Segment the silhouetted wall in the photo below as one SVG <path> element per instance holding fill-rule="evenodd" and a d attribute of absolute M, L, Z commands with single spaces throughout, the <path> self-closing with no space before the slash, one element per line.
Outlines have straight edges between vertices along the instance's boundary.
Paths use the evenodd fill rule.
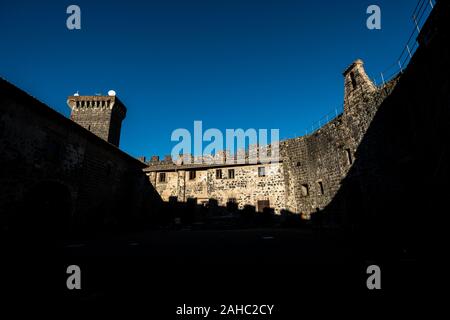
<path fill-rule="evenodd" d="M 340 215 L 350 229 L 355 231 L 356 242 L 367 249 L 369 247 L 398 252 L 416 252 L 422 244 L 429 243 L 428 231 L 436 229 L 448 211 L 447 199 L 449 192 L 449 163 L 450 85 L 449 81 L 450 63 L 449 31 L 450 27 L 450 2 L 439 0 L 418 37 L 419 46 L 408 67 L 401 76 L 398 84 L 390 95 L 380 106 L 355 153 L 355 161 L 348 174 L 342 182 L 337 194 L 327 208 L 324 216 L 329 217 Z"/>
<path fill-rule="evenodd" d="M 3 229 L 26 227 L 66 228 L 70 225 L 97 227 L 106 224 L 124 224 L 141 218 L 143 213 L 151 211 L 152 205 L 159 200 L 143 171 L 145 164 L 125 153 L 37 100 L 3 79 L 0 82 L 0 178 L 0 221 Z"/>

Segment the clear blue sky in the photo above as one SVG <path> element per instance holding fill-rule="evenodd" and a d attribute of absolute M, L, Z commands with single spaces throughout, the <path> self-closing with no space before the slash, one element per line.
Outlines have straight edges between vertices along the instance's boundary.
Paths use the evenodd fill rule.
<path fill-rule="evenodd" d="M 281 138 L 303 135 L 306 127 L 336 106 L 342 104 L 343 94 L 342 72 L 355 58 L 362 58 L 370 77 L 374 77 L 396 61 L 413 28 L 411 15 L 418 0 L 344 1 L 228 0 L 92 1 L 0 1 L 0 75 L 65 115 L 70 115 L 65 98 L 78 90 L 81 95 L 105 94 L 113 88 L 129 110 L 123 125 L 120 148 L 134 156 L 169 154 L 175 143 L 170 141 L 171 132 L 178 127 L 192 130 L 194 120 L 203 120 L 203 128 L 279 128 Z M 371 4 L 380 5 L 382 12 L 382 30 L 367 30 L 366 25 L 366 9 Z M 66 7 L 75 3 L 81 7 L 81 30 L 70 31 L 66 27 Z"/>

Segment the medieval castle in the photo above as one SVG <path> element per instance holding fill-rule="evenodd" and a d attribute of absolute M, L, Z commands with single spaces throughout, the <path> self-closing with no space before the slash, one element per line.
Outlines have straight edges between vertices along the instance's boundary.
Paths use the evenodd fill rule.
<path fill-rule="evenodd" d="M 304 219 L 309 219 L 311 214 L 326 207 L 335 195 L 342 180 L 347 174 L 355 159 L 355 152 L 379 106 L 394 88 L 398 77 L 380 87 L 375 86 L 365 72 L 362 60 L 357 60 L 344 70 L 344 112 L 326 125 L 309 135 L 280 142 L 280 159 L 275 163 L 252 163 L 248 160 L 253 154 L 257 160 L 259 148 L 251 145 L 247 153 L 246 163 L 237 165 L 235 161 L 227 161 L 233 156 L 226 152 L 218 153 L 222 158 L 221 164 L 209 164 L 205 161 L 188 161 L 188 165 L 180 161 L 173 161 L 169 155 L 161 162 L 157 156 L 153 156 L 144 171 L 153 186 L 164 201 L 174 200 L 182 202 L 192 201 L 206 205 L 212 198 L 221 206 L 226 206 L 228 202 L 235 203 L 240 210 L 247 206 L 254 206 L 259 213 L 270 207 L 278 214 L 285 210 L 302 215 Z M 116 96 L 69 96 L 67 102 L 71 110 L 71 119 L 111 144 L 118 146 L 121 124 L 127 110 Z M 192 155 L 182 155 L 181 160 L 186 159 Z"/>
<path fill-rule="evenodd" d="M 161 162 L 157 156 L 153 156 L 145 169 L 150 181 L 165 202 L 171 197 L 183 202 L 189 199 L 205 204 L 212 198 L 220 205 L 225 207 L 229 202 L 236 203 L 241 210 L 247 205 L 254 206 L 259 213 L 266 208 L 272 208 L 278 214 L 285 210 L 300 214 L 308 220 L 311 214 L 326 207 L 339 189 L 340 182 L 347 174 L 355 159 L 355 152 L 378 107 L 384 99 L 394 89 L 397 79 L 377 88 L 365 73 L 362 60 L 357 60 L 344 71 L 345 95 L 344 112 L 336 118 L 312 134 L 297 138 L 281 141 L 279 146 L 280 158 L 278 162 L 265 164 L 248 162 L 240 165 L 229 159 L 237 157 L 225 152 L 219 153 L 223 164 L 208 164 L 191 161 L 187 164 L 173 162 L 169 155 Z M 257 160 L 259 147 L 250 145 L 246 159 L 254 156 Z M 180 158 L 193 157 L 190 155 L 184 155 Z"/>
<path fill-rule="evenodd" d="M 2 182 L 0 186 L 0 220 L 3 226 L 39 218 L 29 213 L 41 206 L 49 213 L 48 220 L 93 225 L 121 221 L 151 213 L 156 203 L 171 201 L 180 202 L 194 202 L 200 205 L 213 202 L 221 206 L 231 203 L 240 208 L 251 206 L 258 212 L 271 210 L 278 214 L 285 212 L 301 215 L 305 219 L 309 219 L 317 212 L 330 211 L 329 220 L 336 223 L 355 218 L 355 214 L 373 216 L 399 209 L 394 206 L 387 208 L 381 198 L 403 203 L 411 197 L 424 196 L 429 188 L 411 188 L 416 184 L 430 187 L 430 181 L 436 181 L 435 188 L 444 182 L 434 178 L 446 174 L 448 151 L 442 138 L 446 128 L 444 119 L 448 119 L 448 80 L 446 76 L 448 69 L 448 30 L 445 26 L 448 20 L 448 4 L 439 1 L 417 39 L 419 46 L 407 68 L 391 80 L 378 86 L 368 78 L 361 60 L 357 60 L 344 70 L 344 112 L 307 136 L 280 141 L 279 161 L 271 163 L 218 164 L 174 162 L 168 157 L 161 161 L 155 155 L 149 162 L 132 158 L 118 148 L 122 121 L 126 114 L 126 107 L 113 92 L 106 96 L 69 96 L 67 102 L 71 110 L 70 120 L 4 80 L 0 80 L 0 137 Z M 411 175 L 418 166 L 430 169 L 420 175 Z M 252 147 L 247 152 L 259 154 L 258 147 Z M 233 155 L 222 153 L 224 159 Z"/>

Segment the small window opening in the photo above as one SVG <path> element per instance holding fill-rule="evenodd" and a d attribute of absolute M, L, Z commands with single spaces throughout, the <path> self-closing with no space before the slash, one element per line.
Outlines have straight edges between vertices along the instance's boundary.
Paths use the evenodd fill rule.
<path fill-rule="evenodd" d="M 351 151 L 350 149 L 345 149 L 347 157 L 347 161 L 350 166 L 353 162 Z"/>
<path fill-rule="evenodd" d="M 301 187 L 302 195 L 304 196 L 308 196 L 309 194 L 309 189 L 308 184 L 303 184 Z"/>
<path fill-rule="evenodd" d="M 323 183 L 322 181 L 318 181 L 318 184 L 320 195 L 324 195 L 324 188 Z"/>
<path fill-rule="evenodd" d="M 258 176 L 260 177 L 264 177 L 266 176 L 265 167 L 258 167 Z"/>
<path fill-rule="evenodd" d="M 350 76 L 353 89 L 356 89 L 357 85 L 355 77 L 355 75 L 352 71 L 350 74 Z"/>

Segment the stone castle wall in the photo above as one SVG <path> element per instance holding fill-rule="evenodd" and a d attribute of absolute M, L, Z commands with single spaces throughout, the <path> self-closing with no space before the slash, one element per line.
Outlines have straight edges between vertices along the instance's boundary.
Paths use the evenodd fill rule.
<path fill-rule="evenodd" d="M 286 192 L 286 209 L 293 212 L 309 215 L 314 212 L 324 209 L 334 197 L 339 189 L 342 179 L 346 177 L 356 158 L 355 153 L 375 114 L 382 101 L 388 96 L 397 83 L 399 78 L 395 78 L 384 86 L 375 90 L 364 90 L 367 88 L 361 87 L 346 96 L 344 113 L 312 134 L 302 137 L 287 140 L 280 142 L 280 154 L 284 164 Z"/>
<path fill-rule="evenodd" d="M 153 156 L 146 170 L 154 187 L 165 201 L 174 196 L 180 201 L 186 201 L 189 197 L 203 201 L 211 198 L 223 205 L 230 199 L 235 199 L 241 209 L 246 205 L 257 206 L 259 200 L 269 200 L 270 206 L 278 213 L 285 210 L 302 215 L 309 219 L 313 213 L 324 209 L 331 201 L 339 190 L 341 182 L 347 175 L 355 160 L 355 153 L 380 104 L 391 92 L 399 80 L 398 76 L 382 87 L 376 87 L 365 74 L 362 60 L 357 60 L 344 71 L 344 113 L 311 134 L 306 136 L 281 141 L 279 146 L 280 162 L 268 164 L 248 164 L 249 156 L 258 152 L 253 146 L 247 153 L 245 165 L 232 167 L 236 170 L 234 179 L 227 179 L 226 173 L 231 167 L 224 165 L 194 165 L 184 164 L 181 158 L 175 165 L 168 156 L 163 162 Z M 258 177 L 259 166 L 265 166 L 267 177 Z M 215 171 L 220 168 L 224 174 L 224 178 L 216 180 Z M 157 175 L 165 170 L 166 182 L 160 182 Z M 196 171 L 196 178 L 189 181 L 189 174 L 192 170 Z M 182 158 L 193 158 L 186 154 Z"/>
<path fill-rule="evenodd" d="M 284 208 L 285 193 L 283 167 L 281 163 L 269 163 L 271 164 L 238 165 L 228 166 L 200 167 L 193 169 L 187 169 L 181 166 L 170 171 L 165 171 L 150 169 L 147 173 L 151 182 L 164 201 L 169 201 L 169 197 L 176 197 L 178 201 L 186 202 L 189 199 L 197 199 L 197 203 L 201 204 L 206 202 L 210 199 L 215 199 L 220 206 L 226 206 L 227 202 L 231 201 L 235 201 L 240 209 L 243 209 L 245 205 L 250 205 L 258 209 L 258 201 L 269 201 L 270 206 L 278 213 Z M 160 181 L 159 177 L 162 172 L 165 176 L 165 181 Z M 222 174 L 221 178 L 217 177 L 216 170 L 221 170 Z M 260 168 L 264 168 L 264 176 L 260 176 L 259 172 Z M 195 171 L 195 178 L 190 176 L 190 171 Z M 234 177 L 232 177 L 231 169 L 234 171 Z"/>
<path fill-rule="evenodd" d="M 147 202 L 155 200 L 155 195 L 151 191 L 151 186 L 142 170 L 145 165 L 47 106 L 6 81 L 0 78 L 0 146 L 1 152 L 0 163 L 2 182 L 0 186 L 0 225 L 5 226 L 11 225 L 12 221 L 26 215 L 32 221 L 31 217 L 44 220 L 49 211 L 54 210 L 55 214 L 75 224 L 86 225 L 100 225 L 107 221 L 111 222 L 136 217 L 141 214 Z M 42 209 L 53 205 L 53 209 Z"/>
<path fill-rule="evenodd" d="M 393 217 L 404 211 L 404 220 L 398 219 L 399 227 L 413 211 L 417 217 L 448 195 L 448 142 L 446 138 L 448 129 L 448 52 L 448 3 L 437 2 L 442 11 L 435 11 L 418 38 L 420 45 L 405 72 L 381 87 L 376 87 L 369 79 L 364 70 L 362 61 L 357 60 L 344 71 L 344 113 L 311 134 L 280 142 L 280 161 L 269 164 L 214 165 L 173 163 L 169 157 L 162 161 L 156 158 L 146 165 L 121 151 L 113 145 L 119 142 L 120 126 L 127 109 L 118 101 L 118 110 L 105 103 L 110 97 L 69 97 L 69 104 L 73 109 L 71 121 L 4 80 L 0 78 L 0 177 L 0 222 L 2 229 L 19 214 L 26 214 L 31 222 L 46 216 L 33 214 L 39 208 L 54 210 L 57 217 L 64 216 L 82 224 L 100 224 L 106 220 L 134 216 L 160 199 L 167 201 L 172 197 L 184 202 L 191 198 L 204 202 L 214 198 L 222 207 L 230 200 L 236 201 L 240 209 L 249 204 L 258 208 L 261 201 L 266 202 L 278 213 L 286 210 L 309 218 L 315 212 L 328 208 L 332 210 L 343 208 L 355 218 L 362 210 L 373 215 L 389 213 Z M 422 202 L 420 210 L 409 198 L 431 199 L 429 204 Z M 257 173 L 262 166 L 265 171 L 264 177 Z M 389 209 L 381 199 L 393 204 Z M 247 157 L 258 150 L 250 148 Z M 217 177 L 216 170 L 222 170 L 222 177 Z M 234 177 L 229 177 L 229 170 L 234 170 Z M 158 178 L 165 173 L 164 182 Z M 414 172 L 419 166 L 422 172 Z M 404 210 L 405 204 L 409 204 L 408 210 Z"/>

